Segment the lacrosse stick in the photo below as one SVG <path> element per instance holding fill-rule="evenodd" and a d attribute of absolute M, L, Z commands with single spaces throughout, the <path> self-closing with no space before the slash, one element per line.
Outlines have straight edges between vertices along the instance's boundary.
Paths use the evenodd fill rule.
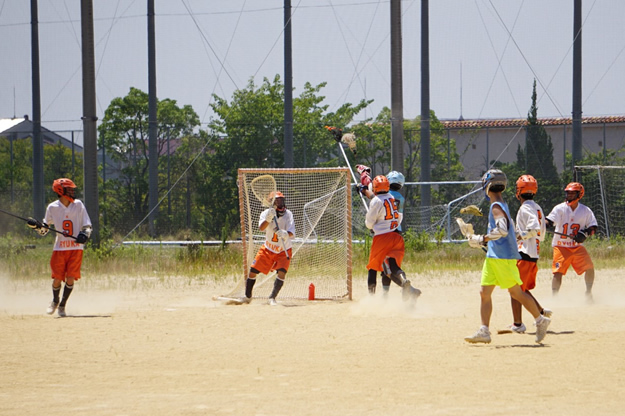
<path fill-rule="evenodd" d="M 355 136 L 352 132 L 344 135 L 342 133 L 342 129 L 335 127 L 326 126 L 324 127 L 333 134 L 334 138 L 337 142 L 344 159 L 348 166 L 350 172 L 355 184 L 358 185 L 358 181 L 352 169 L 342 145 L 341 146 L 341 141 L 347 144 L 355 155 L 356 153 L 356 147 Z M 369 210 L 363 195 L 359 190 L 358 193 L 365 209 L 368 213 Z"/>
<path fill-rule="evenodd" d="M 69 238 L 76 240 L 76 237 L 72 236 L 60 231 L 50 227 L 45 224 L 41 223 L 41 227 L 57 233 Z M 9 212 L 4 210 L 0 209 L 0 213 L 1 212 L 24 221 L 29 222 L 30 220 L 29 218 L 25 218 Z"/>
<path fill-rule="evenodd" d="M 468 239 L 475 234 L 474 232 L 473 225 L 469 223 L 465 223 L 463 219 L 457 217 L 456 220 L 457 223 L 463 236 Z M 482 246 L 482 250 L 486 252 L 487 251 L 484 246 L 483 248 Z"/>
<path fill-rule="evenodd" d="M 253 179 L 250 184 L 253 194 L 260 202 L 263 207 L 268 208 L 274 207 L 273 206 L 277 189 L 277 185 L 273 176 L 269 175 L 262 175 Z M 288 260 L 290 260 L 290 257 L 283 240 L 281 240 L 282 246 Z M 279 230 L 277 219 L 277 215 L 273 217 L 276 231 Z"/>
<path fill-rule="evenodd" d="M 575 237 L 570 235 L 562 233 L 549 230 L 546 230 L 547 233 L 549 233 L 561 236 L 566 238 L 570 238 L 572 239 Z"/>
<path fill-rule="evenodd" d="M 465 214 L 477 216 L 483 216 L 483 214 L 481 210 L 478 206 L 474 205 L 470 205 L 460 209 L 460 214 Z"/>

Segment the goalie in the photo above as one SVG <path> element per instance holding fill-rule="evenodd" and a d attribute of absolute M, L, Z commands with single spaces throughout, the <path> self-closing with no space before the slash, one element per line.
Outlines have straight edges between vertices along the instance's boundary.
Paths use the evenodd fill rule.
<path fill-rule="evenodd" d="M 272 292 L 269 297 L 269 305 L 277 305 L 276 298 L 284 283 L 292 255 L 292 244 L 291 239 L 295 233 L 295 226 L 292 212 L 286 208 L 285 197 L 281 192 L 274 192 L 270 197 L 274 200 L 273 207 L 264 210 L 259 216 L 259 229 L 265 232 L 265 242 L 258 251 L 251 265 L 246 282 L 244 303 L 250 303 L 254 286 L 256 282 L 256 277 L 259 273 L 268 274 L 272 271 L 276 271 L 277 275 Z"/>

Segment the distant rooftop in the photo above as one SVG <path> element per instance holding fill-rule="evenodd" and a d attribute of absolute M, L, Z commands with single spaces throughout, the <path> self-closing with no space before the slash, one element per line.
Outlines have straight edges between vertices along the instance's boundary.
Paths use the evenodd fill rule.
<path fill-rule="evenodd" d="M 522 119 L 519 118 L 515 119 L 476 119 L 454 120 L 440 120 L 444 127 L 451 129 L 470 129 L 492 127 L 521 127 L 527 125 L 527 118 Z M 625 115 L 623 116 L 608 116 L 582 117 L 582 124 L 598 124 L 625 123 Z M 572 117 L 558 117 L 556 118 L 538 118 L 538 122 L 544 126 L 572 125 Z"/>

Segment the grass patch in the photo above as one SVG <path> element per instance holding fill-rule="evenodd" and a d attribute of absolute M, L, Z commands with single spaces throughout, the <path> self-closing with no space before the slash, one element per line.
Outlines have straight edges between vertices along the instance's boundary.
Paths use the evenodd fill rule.
<path fill-rule="evenodd" d="M 184 246 L 115 246 L 104 242 L 98 250 L 88 245 L 84 254 L 82 274 L 86 277 L 92 276 L 112 280 L 118 276 L 150 279 L 157 283 L 175 277 L 187 278 L 188 284 L 206 281 L 217 282 L 235 282 L 244 275 L 241 245 L 215 246 L 190 245 Z M 409 274 L 421 273 L 472 272 L 481 270 L 485 254 L 464 244 L 442 244 L 425 239 L 420 235 L 406 237 L 406 255 L 404 259 L 404 269 Z M 50 278 L 49 262 L 53 246 L 53 239 L 27 238 L 6 235 L 0 239 L 0 266 L 10 280 L 34 280 Z M 621 238 L 614 238 L 610 241 L 592 238 L 585 244 L 597 269 L 625 268 L 625 241 Z M 365 275 L 370 243 L 353 245 L 353 269 L 355 276 Z M 550 269 L 552 250 L 549 240 L 542 243 L 539 269 Z"/>

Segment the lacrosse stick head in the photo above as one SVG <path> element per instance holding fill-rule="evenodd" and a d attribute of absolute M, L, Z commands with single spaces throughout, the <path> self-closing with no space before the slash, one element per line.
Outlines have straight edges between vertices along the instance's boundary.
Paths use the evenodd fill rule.
<path fill-rule="evenodd" d="M 356 147 L 356 138 L 355 134 L 351 133 L 347 133 L 341 136 L 341 142 L 347 144 L 350 149 L 353 153 L 355 156 L 357 152 Z"/>
<path fill-rule="evenodd" d="M 481 210 L 478 206 L 474 205 L 470 205 L 460 209 L 460 214 L 465 214 L 477 216 L 483 216 L 483 214 Z"/>
<path fill-rule="evenodd" d="M 260 202 L 262 206 L 268 208 L 273 207 L 275 199 L 278 197 L 277 185 L 275 179 L 270 175 L 262 175 L 253 179 L 250 184 L 251 189 L 254 195 Z M 280 194 L 284 199 L 284 195 Z"/>
<path fill-rule="evenodd" d="M 474 235 L 473 225 L 469 223 L 465 223 L 464 220 L 458 217 L 457 219 L 456 217 L 456 221 L 460 229 L 460 231 L 465 238 L 469 238 L 473 235 Z"/>

